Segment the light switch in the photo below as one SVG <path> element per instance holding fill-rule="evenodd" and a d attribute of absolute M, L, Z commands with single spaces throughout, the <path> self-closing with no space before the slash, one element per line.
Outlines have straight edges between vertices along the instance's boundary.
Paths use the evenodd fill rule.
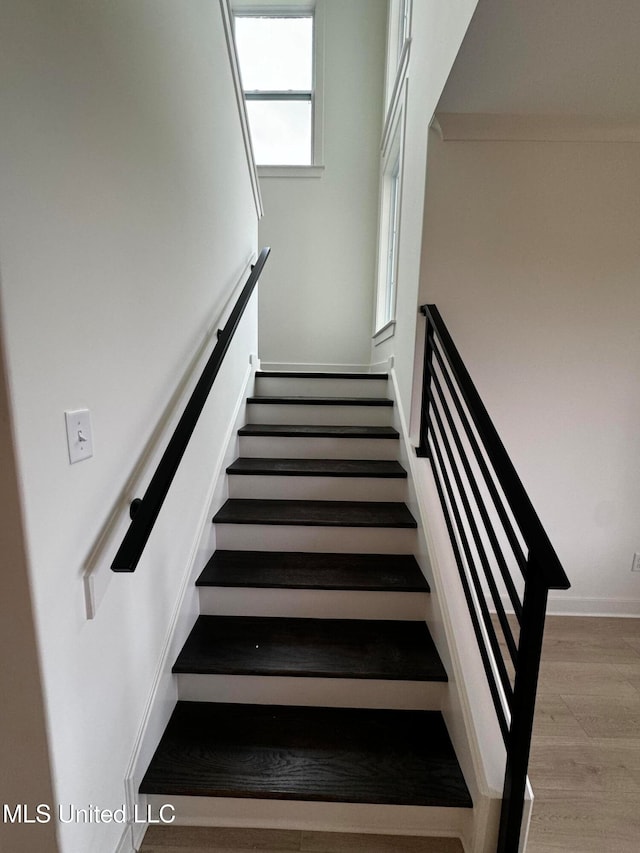
<path fill-rule="evenodd" d="M 65 412 L 69 456 L 71 464 L 90 458 L 93 454 L 93 444 L 89 409 L 83 409 Z"/>

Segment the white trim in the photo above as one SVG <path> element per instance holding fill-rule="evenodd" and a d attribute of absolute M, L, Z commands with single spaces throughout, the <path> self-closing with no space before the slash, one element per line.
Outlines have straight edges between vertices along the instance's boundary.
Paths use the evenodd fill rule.
<path fill-rule="evenodd" d="M 325 167 L 322 165 L 315 165 L 311 166 L 258 166 L 257 169 L 260 179 L 279 178 L 308 178 L 317 179 L 323 176 Z"/>
<path fill-rule="evenodd" d="M 234 15 L 245 16 L 266 15 L 266 14 L 286 17 L 290 16 L 295 17 L 303 15 L 313 14 L 315 7 L 315 3 L 311 0 L 311 2 L 304 2 L 304 0 L 280 0 L 280 2 L 271 2 L 271 0 L 230 0 L 230 4 Z"/>
<path fill-rule="evenodd" d="M 438 113 L 431 124 L 439 133 L 442 141 L 504 141 L 626 143 L 640 143 L 640 120 L 617 121 L 600 117 L 586 116 L 484 114 Z"/>
<path fill-rule="evenodd" d="M 134 806 L 139 801 L 135 783 L 142 777 L 139 769 L 153 712 L 159 709 L 163 721 L 157 725 L 164 730 L 177 697 L 177 681 L 171 672 L 175 651 L 176 630 L 183 612 L 187 593 L 191 592 L 196 600 L 195 576 L 203 567 L 209 555 L 200 548 L 210 528 L 211 506 L 221 478 L 225 478 L 226 460 L 231 442 L 235 439 L 239 417 L 246 399 L 248 385 L 255 372 L 255 357 L 251 355 L 240 389 L 214 468 L 209 489 L 197 527 L 176 601 L 165 637 L 157 668 L 137 733 L 129 762 L 125 774 L 124 783 L 126 811 L 128 815 L 134 814 Z"/>
<path fill-rule="evenodd" d="M 271 362 L 262 362 L 259 370 L 266 371 L 301 372 L 369 373 L 374 373 L 387 370 L 387 361 L 374 364 L 350 364 L 328 363 L 293 363 Z"/>
<path fill-rule="evenodd" d="M 534 803 L 535 798 L 529 777 L 527 775 L 524 799 L 524 805 L 522 817 L 518 853 L 526 853 L 528 842 Z"/>
<path fill-rule="evenodd" d="M 397 245 L 400 246 L 402 230 L 402 204 L 404 193 L 404 153 L 406 130 L 408 95 L 408 81 L 405 77 L 389 116 L 389 124 L 382 140 L 379 194 L 378 235 L 375 279 L 376 285 L 374 328 L 372 334 L 373 338 L 395 318 L 398 289 L 400 252 L 396 251 L 394 261 L 395 267 L 393 276 L 395 284 L 390 316 L 387 311 L 389 235 L 391 206 L 389 196 L 390 171 L 397 164 L 399 186 L 395 212 L 397 219 Z"/>
<path fill-rule="evenodd" d="M 115 849 L 115 853 L 137 853 L 141 847 L 144 837 L 149 825 L 147 821 L 141 821 L 135 824 L 129 824 L 125 827 L 119 843 Z"/>
<path fill-rule="evenodd" d="M 381 361 L 377 362 L 372 362 L 369 367 L 369 372 L 373 373 L 384 372 L 388 372 L 394 365 L 394 357 L 395 356 L 391 355 Z"/>
<path fill-rule="evenodd" d="M 235 304 L 239 290 L 243 287 L 256 257 L 255 252 L 245 263 L 241 273 L 230 290 L 229 296 L 209 327 L 149 439 L 147 444 L 140 453 L 134 466 L 119 494 L 111 513 L 104 523 L 84 564 L 83 585 L 86 620 L 94 619 L 114 575 L 109 567 L 129 522 L 128 510 L 132 499 L 146 488 L 149 468 L 159 459 L 159 455 L 167 440 L 167 436 L 175 427 L 179 414 L 193 390 L 196 375 L 201 371 L 204 360 L 209 357 L 210 352 L 208 348 L 218 329 L 224 324 Z"/>
<path fill-rule="evenodd" d="M 388 12 L 384 92 L 384 104 L 386 113 L 394 96 L 394 91 L 400 77 L 399 70 L 405 61 L 405 55 L 408 44 L 411 40 L 413 15 L 413 0 L 406 0 L 406 8 L 407 26 L 402 45 L 400 45 L 400 0 L 389 0 Z"/>
<path fill-rule="evenodd" d="M 454 681 L 459 687 L 459 693 L 477 779 L 481 787 L 484 782 L 484 793 L 489 796 L 502 795 L 499 790 L 490 786 L 484 775 L 483 763 L 478 743 L 475 737 L 470 736 L 475 731 L 469 698 L 456 645 L 450 640 L 457 635 L 441 584 L 439 572 L 434 571 L 431 592 L 436 594 L 443 617 L 445 630 L 449 643 L 449 652 L 454 670 Z M 426 505 L 417 470 L 417 459 L 414 448 L 411 442 L 401 400 L 395 368 L 391 368 L 390 374 L 394 395 L 394 403 L 400 425 L 401 441 L 404 442 L 410 469 L 409 473 L 415 489 L 420 513 L 419 521 L 426 538 L 432 565 L 437 562 L 433 540 L 430 535 L 424 512 Z"/>
<path fill-rule="evenodd" d="M 424 837 L 461 838 L 463 845 L 472 810 L 467 808 L 394 805 L 247 798 L 174 796 L 170 799 L 176 810 L 176 826 L 200 826 L 277 829 L 368 834 L 387 834 Z M 158 808 L 164 801 L 161 796 L 155 795 L 149 798 L 153 808 Z"/>
<path fill-rule="evenodd" d="M 315 4 L 314 19 L 313 61 L 312 69 L 313 73 L 312 132 L 312 166 L 318 168 L 323 168 L 324 160 L 324 90 L 325 68 L 325 0 L 316 0 Z M 322 173 L 313 176 L 320 177 Z"/>
<path fill-rule="evenodd" d="M 253 150 L 244 95 L 242 87 L 232 17 L 229 0 L 219 0 L 234 89 L 242 133 L 243 140 L 256 212 L 258 219 L 263 217 L 264 211 L 259 182 Z"/>
<path fill-rule="evenodd" d="M 132 825 L 127 825 L 124 829 L 118 845 L 115 849 L 115 853 L 136 853 L 136 849 L 133 845 L 132 834 Z"/>
<path fill-rule="evenodd" d="M 408 66 L 411 43 L 411 39 L 407 39 L 404 45 L 398 66 L 391 96 L 386 111 L 381 140 L 381 149 L 383 152 L 387 149 L 389 135 L 391 131 L 391 127 L 394 122 L 394 116 L 397 111 L 401 97 L 401 90 L 406 78 Z"/>
<path fill-rule="evenodd" d="M 404 448 L 402 463 L 407 467 L 409 477 L 408 482 L 415 492 L 415 504 L 411 508 L 418 522 L 418 535 L 425 541 L 431 568 L 428 578 L 431 588 L 431 595 L 440 612 L 442 627 L 450 662 L 449 683 L 457 702 L 469 758 L 465 763 L 472 776 L 480 798 L 478 803 L 474 797 L 473 826 L 469 828 L 469 837 L 462 839 L 465 846 L 477 853 L 487 853 L 494 848 L 503 786 L 498 781 L 497 768 L 487 768 L 480 748 L 478 722 L 472 711 L 471 699 L 458 645 L 460 632 L 454 622 L 452 610 L 442 581 L 443 573 L 449 569 L 449 562 L 440 559 L 440 552 L 434 541 L 434 531 L 439 524 L 447 537 L 444 520 L 427 517 L 428 502 L 423 481 L 425 460 L 416 457 L 403 410 L 395 367 L 389 370 L 391 391 L 389 395 L 394 399 L 395 424 Z M 497 742 L 502 745 L 492 703 L 487 689 L 487 706 L 495 723 Z M 462 757 L 451 728 L 450 734 L 462 765 Z M 491 783 L 488 777 L 489 772 L 496 776 L 495 784 Z M 439 543 L 448 542 L 447 538 L 438 537 Z M 446 722 L 449 727 L 446 711 L 443 707 Z"/>
<path fill-rule="evenodd" d="M 132 830 L 133 840 L 133 850 L 137 853 L 142 845 L 144 837 L 148 828 L 148 823 L 139 823 L 134 825 Z"/>
<path fill-rule="evenodd" d="M 305 706 L 318 707 L 414 710 L 440 710 L 446 687 L 445 683 L 400 681 L 394 682 L 393 691 L 390 695 L 388 680 L 305 677 L 233 675 L 212 675 L 191 673 L 177 675 L 180 701 L 202 701 L 220 703 Z"/>
<path fill-rule="evenodd" d="M 597 618 L 602 617 L 633 618 L 640 618 L 640 599 L 619 598 L 581 597 L 567 595 L 566 592 L 556 592 L 552 590 L 549 595 L 547 609 L 547 615 L 560 616 L 580 616 Z M 506 613 L 513 613 L 511 602 L 507 596 L 501 597 L 501 601 Z M 488 598 L 487 602 L 491 612 L 496 612 L 492 601 Z"/>
<path fill-rule="evenodd" d="M 373 346 L 377 346 L 388 340 L 394 336 L 395 332 L 396 320 L 390 320 L 372 335 Z"/>
<path fill-rule="evenodd" d="M 600 617 L 611 616 L 627 618 L 640 618 L 640 599 L 612 599 L 604 598 L 572 597 L 565 594 L 560 595 L 556 598 L 553 592 L 549 594 L 547 613 L 551 615 L 564 615 L 568 616 L 579 615 L 594 617 Z"/>

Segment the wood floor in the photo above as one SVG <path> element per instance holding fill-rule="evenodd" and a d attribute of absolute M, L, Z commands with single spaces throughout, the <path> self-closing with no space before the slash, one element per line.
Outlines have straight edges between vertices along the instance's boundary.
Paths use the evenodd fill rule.
<path fill-rule="evenodd" d="M 637 853 L 640 848 L 640 620 L 602 618 L 550 617 L 547 623 L 530 769 L 535 801 L 527 853 Z M 462 853 L 462 848 L 454 841 L 429 842 L 423 839 L 302 832 L 280 832 L 151 827 L 140 853 L 239 853 L 251 850 L 329 853 Z"/>
<path fill-rule="evenodd" d="M 640 619 L 550 617 L 547 622 L 530 768 L 530 776 L 535 796 L 532 824 L 527 853 L 604 853 L 637 853 L 640 849 Z"/>

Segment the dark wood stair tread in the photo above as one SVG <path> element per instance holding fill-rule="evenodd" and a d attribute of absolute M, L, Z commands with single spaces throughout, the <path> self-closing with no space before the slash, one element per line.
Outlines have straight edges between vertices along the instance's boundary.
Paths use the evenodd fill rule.
<path fill-rule="evenodd" d="M 229 499 L 213 517 L 213 523 L 313 526 L 408 528 L 417 528 L 415 520 L 403 502 L 354 501 L 328 501 Z"/>
<path fill-rule="evenodd" d="M 217 550 L 207 564 L 196 583 L 200 586 L 307 589 L 429 592 L 429 587 L 414 557 L 410 555 L 312 553 L 299 552 L 273 552 Z"/>
<path fill-rule="evenodd" d="M 275 475 L 298 476 L 337 477 L 392 478 L 407 478 L 407 471 L 395 460 L 376 460 L 285 458 L 264 458 L 242 457 L 235 460 L 226 470 L 229 475 Z"/>
<path fill-rule="evenodd" d="M 243 797 L 318 801 L 468 808 L 473 805 L 440 712 L 430 711 L 402 711 L 178 702 L 140 788 L 142 794 Z"/>
<path fill-rule="evenodd" d="M 318 379 L 377 380 L 388 380 L 388 373 L 348 373 L 314 372 L 281 371 L 256 371 L 256 378 L 297 378 Z"/>
<path fill-rule="evenodd" d="M 237 431 L 240 436 L 296 437 L 311 438 L 388 439 L 399 439 L 399 432 L 390 426 L 321 425 L 307 425 L 259 424 L 249 423 Z"/>
<path fill-rule="evenodd" d="M 295 405 L 342 406 L 392 407 L 394 402 L 390 399 L 374 397 L 322 397 L 278 395 L 276 396 L 253 396 L 247 398 L 247 403 L 251 404 L 274 405 Z"/>
<path fill-rule="evenodd" d="M 199 616 L 172 670 L 177 673 L 345 678 L 445 682 L 447 675 L 426 625 L 417 621 L 324 619 L 228 616 Z"/>

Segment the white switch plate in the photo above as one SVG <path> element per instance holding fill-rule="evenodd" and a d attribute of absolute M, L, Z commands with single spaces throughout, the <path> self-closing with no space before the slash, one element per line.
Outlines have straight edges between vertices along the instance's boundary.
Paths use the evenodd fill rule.
<path fill-rule="evenodd" d="M 88 409 L 83 409 L 65 412 L 69 458 L 71 464 L 85 460 L 93 456 L 93 443 L 90 419 L 90 414 Z"/>
<path fill-rule="evenodd" d="M 640 552 L 635 552 L 633 558 L 631 572 L 640 572 Z"/>

